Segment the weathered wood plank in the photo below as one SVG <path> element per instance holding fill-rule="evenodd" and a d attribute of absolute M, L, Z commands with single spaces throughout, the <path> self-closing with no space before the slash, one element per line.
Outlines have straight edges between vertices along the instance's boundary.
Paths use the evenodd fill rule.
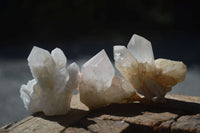
<path fill-rule="evenodd" d="M 138 103 L 138 102 L 126 104 L 114 104 L 107 107 L 102 108 L 91 111 L 88 111 L 88 109 L 85 105 L 81 103 L 78 95 L 74 95 L 72 101 L 71 106 L 73 108 L 69 114 L 64 116 L 56 116 L 48 117 L 43 115 L 43 113 L 37 113 L 19 122 L 7 125 L 1 128 L 0 132 L 19 133 L 23 133 L 30 132 L 28 133 L 39 132 L 47 132 L 51 133 L 66 132 L 74 133 L 83 132 L 87 133 L 94 132 L 100 133 L 105 132 L 134 132 L 132 131 L 139 132 L 192 132 L 196 133 L 200 132 L 200 97 L 187 96 L 175 95 L 167 95 L 167 99 L 166 103 L 159 104 L 157 103 Z"/>
<path fill-rule="evenodd" d="M 200 97 L 194 96 L 178 95 L 175 95 L 172 94 L 164 96 L 169 99 L 177 100 L 182 101 L 196 103 L 200 103 Z"/>

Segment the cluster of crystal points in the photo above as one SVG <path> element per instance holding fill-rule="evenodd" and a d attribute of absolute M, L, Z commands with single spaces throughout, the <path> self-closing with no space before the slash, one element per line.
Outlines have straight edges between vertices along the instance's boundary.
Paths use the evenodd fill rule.
<path fill-rule="evenodd" d="M 128 50 L 126 47 L 122 46 L 114 46 L 114 53 L 115 65 L 120 72 L 133 86 L 137 91 L 139 93 L 145 96 L 145 98 L 149 100 L 156 99 L 163 99 L 166 93 L 171 90 L 172 86 L 176 85 L 179 82 L 183 81 L 185 78 L 186 73 L 187 69 L 183 62 L 175 61 L 164 59 L 158 59 L 154 60 L 154 57 L 152 47 L 150 42 L 144 38 L 135 34 L 134 34 L 129 43 L 128 44 Z"/>
<path fill-rule="evenodd" d="M 27 110 L 33 113 L 36 112 L 44 112 L 45 115 L 58 115 L 65 114 L 70 111 L 70 106 L 71 98 L 73 94 L 73 91 L 77 88 L 80 81 L 80 77 L 79 68 L 76 64 L 77 63 L 73 63 L 66 68 L 67 59 L 66 58 L 62 50 L 58 48 L 55 48 L 51 53 L 51 54 L 46 50 L 37 47 L 33 47 L 33 48 L 28 58 L 29 67 L 30 67 L 32 74 L 34 78 L 33 80 L 28 81 L 27 85 L 22 85 L 20 91 L 20 96 L 22 99 Z"/>
<path fill-rule="evenodd" d="M 104 50 L 102 50 L 96 55 L 84 64 L 81 71 L 81 81 L 79 87 L 80 96 L 80 100 L 91 109 L 97 108 L 99 107 L 106 106 L 112 103 L 119 103 L 127 100 L 132 97 L 138 98 L 137 97 L 137 95 L 135 91 L 130 83 L 124 79 L 118 76 L 115 76 L 115 71 L 112 64 Z"/>
<path fill-rule="evenodd" d="M 163 59 L 158 59 L 154 60 L 153 50 L 150 42 L 141 36 L 133 35 L 133 36 L 128 44 L 128 49 L 124 46 L 114 46 L 114 55 L 115 65 L 120 72 L 126 79 L 115 75 L 115 71 L 112 64 L 104 50 L 101 51 L 84 64 L 80 74 L 79 68 L 74 62 L 66 68 L 67 60 L 62 50 L 58 48 L 56 48 L 50 53 L 46 50 L 36 47 L 33 48 L 28 58 L 28 63 L 34 79 L 28 81 L 27 85 L 22 85 L 20 91 L 20 95 L 24 103 L 26 109 L 31 112 L 44 112 L 45 115 L 60 115 L 68 113 L 70 109 L 70 104 L 73 93 L 77 87 L 80 94 L 80 100 L 91 109 L 102 107 L 114 103 L 124 103 L 131 102 L 135 100 L 140 100 L 138 93 L 144 95 L 147 100 L 162 100 L 167 92 L 170 91 L 173 86 L 185 79 L 187 68 L 182 62 Z"/>

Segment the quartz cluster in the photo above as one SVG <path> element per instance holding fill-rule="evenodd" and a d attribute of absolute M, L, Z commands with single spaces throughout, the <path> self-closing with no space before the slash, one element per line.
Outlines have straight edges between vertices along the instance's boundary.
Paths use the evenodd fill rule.
<path fill-rule="evenodd" d="M 131 102 L 135 100 L 142 100 L 138 93 L 143 95 L 148 100 L 154 100 L 161 101 L 164 97 L 166 93 L 170 91 L 173 86 L 185 79 L 187 69 L 183 62 L 175 61 L 164 59 L 158 59 L 154 60 L 153 50 L 150 42 L 144 38 L 135 34 L 131 39 L 127 47 L 118 45 L 114 47 L 114 58 L 116 67 L 125 78 L 120 77 L 115 75 L 115 70 L 105 51 L 103 50 L 98 53 L 83 65 L 80 74 L 79 69 L 76 63 L 73 63 L 66 68 L 67 60 L 62 50 L 58 48 L 56 48 L 50 53 L 46 50 L 36 47 L 33 48 L 28 58 L 28 63 L 34 79 L 28 81 L 27 85 L 22 85 L 20 91 L 20 95 L 24 103 L 26 109 L 31 112 L 44 112 L 45 115 L 60 115 L 68 113 L 70 109 L 70 104 L 73 93 L 77 87 L 80 94 L 80 100 L 91 109 L 102 107 L 114 103 L 124 103 Z"/>
<path fill-rule="evenodd" d="M 91 109 L 100 108 L 98 107 L 106 106 L 112 103 L 119 103 L 127 100 L 130 98 L 138 98 L 138 97 L 135 91 L 130 83 L 126 80 L 118 76 L 115 76 L 115 71 L 112 64 L 109 59 L 105 51 L 103 50 L 102 50 L 82 66 L 81 75 L 81 81 L 79 87 L 80 96 L 80 100 Z"/>
<path fill-rule="evenodd" d="M 128 44 L 127 48 L 124 46 L 114 46 L 114 53 L 115 65 L 120 72 L 133 86 L 137 91 L 139 93 L 143 95 L 144 95 L 147 100 L 162 100 L 167 92 L 169 92 L 173 86 L 182 81 L 186 78 L 185 77 L 187 69 L 183 62 L 175 61 L 164 59 L 158 59 L 154 60 L 154 56 L 151 44 L 149 41 L 142 37 L 138 35 L 134 34 L 129 43 Z"/>
<path fill-rule="evenodd" d="M 29 81 L 28 81 L 27 85 L 22 85 L 20 91 L 20 96 L 24 103 L 26 109 L 32 113 L 37 112 L 44 112 L 45 115 L 58 115 L 65 114 L 70 110 L 70 106 L 71 98 L 75 89 L 77 88 L 80 81 L 80 75 L 79 68 L 76 63 L 73 63 L 66 68 L 67 60 L 62 50 L 58 48 L 55 48 L 51 53 L 51 54 L 46 50 L 37 47 L 33 47 L 33 48 L 28 58 L 28 63 L 32 73 L 34 79 Z"/>

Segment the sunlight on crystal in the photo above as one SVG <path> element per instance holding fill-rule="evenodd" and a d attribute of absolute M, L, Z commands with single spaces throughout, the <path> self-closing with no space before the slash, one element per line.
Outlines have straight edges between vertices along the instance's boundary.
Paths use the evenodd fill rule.
<path fill-rule="evenodd" d="M 115 71 L 107 55 L 104 50 L 102 50 L 83 65 L 81 72 L 81 81 L 79 87 L 80 96 L 80 100 L 91 109 L 98 108 L 104 106 L 106 106 L 112 103 L 119 103 L 127 100 L 130 98 L 138 98 L 137 94 L 136 94 L 134 89 L 130 83 L 124 79 L 118 76 L 115 76 Z"/>
<path fill-rule="evenodd" d="M 138 35 L 134 34 L 129 43 L 128 44 L 128 50 L 126 47 L 122 46 L 114 46 L 114 53 L 115 65 L 120 72 L 133 86 L 137 91 L 139 93 L 145 96 L 145 98 L 149 100 L 156 99 L 163 99 L 166 93 L 170 91 L 173 86 L 182 81 L 186 78 L 185 77 L 187 69 L 184 63 L 179 61 L 175 61 L 164 59 L 160 59 L 154 60 L 154 57 L 152 47 L 150 42 L 144 38 Z"/>
<path fill-rule="evenodd" d="M 33 47 L 33 48 L 28 58 L 29 66 L 31 70 L 32 74 L 34 78 L 33 80 L 28 81 L 27 85 L 22 85 L 20 91 L 20 96 L 24 103 L 26 109 L 32 113 L 39 112 L 43 111 L 45 115 L 59 115 L 68 113 L 70 109 L 70 104 L 73 93 L 78 86 L 80 80 L 79 69 L 76 63 L 73 63 L 66 68 L 67 59 L 66 58 L 62 50 L 58 48 L 54 49 L 51 53 L 51 54 L 46 50 L 37 47 Z"/>

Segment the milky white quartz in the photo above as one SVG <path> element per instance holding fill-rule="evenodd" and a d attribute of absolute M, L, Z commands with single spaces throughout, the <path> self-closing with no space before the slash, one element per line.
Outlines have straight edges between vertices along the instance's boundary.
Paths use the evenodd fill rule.
<path fill-rule="evenodd" d="M 22 85 L 20 91 L 20 96 L 24 103 L 26 109 L 32 113 L 37 112 L 44 112 L 45 115 L 59 115 L 66 114 L 70 109 L 70 104 L 71 98 L 75 89 L 77 88 L 80 80 L 80 76 L 79 69 L 76 63 L 73 63 L 66 68 L 67 60 L 62 50 L 58 48 L 55 48 L 51 53 L 51 54 L 46 50 L 37 47 L 33 47 L 33 48 L 28 58 L 28 63 L 32 74 L 34 79 L 28 81 L 27 85 Z"/>
<path fill-rule="evenodd" d="M 137 94 L 136 94 L 134 89 L 130 83 L 124 79 L 118 76 L 115 76 L 115 71 L 107 55 L 104 50 L 102 50 L 96 55 L 84 64 L 81 71 L 81 81 L 79 87 L 80 96 L 80 100 L 91 109 L 97 108 L 99 107 L 106 106 L 112 103 L 119 103 L 125 101 L 131 97 L 137 97 Z"/>
<path fill-rule="evenodd" d="M 149 100 L 158 99 L 163 99 L 166 93 L 171 90 L 172 86 L 176 85 L 179 82 L 183 81 L 185 78 L 186 73 L 187 69 L 183 62 L 175 61 L 164 59 L 160 59 L 154 60 L 154 57 L 152 47 L 150 42 L 144 38 L 138 35 L 134 34 L 129 43 L 128 44 L 128 50 L 126 47 L 122 46 L 114 46 L 114 53 L 115 65 L 120 72 L 134 87 L 137 91 L 139 93 L 145 96 L 145 98 Z"/>

